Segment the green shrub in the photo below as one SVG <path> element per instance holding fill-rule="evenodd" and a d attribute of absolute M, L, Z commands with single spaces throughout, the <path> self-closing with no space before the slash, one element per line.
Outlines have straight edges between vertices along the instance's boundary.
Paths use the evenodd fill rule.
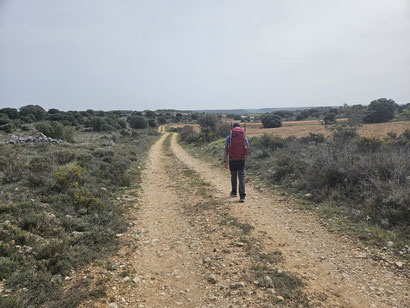
<path fill-rule="evenodd" d="M 69 274 L 70 270 L 83 266 L 94 259 L 111 253 L 117 249 L 115 234 L 125 231 L 126 226 L 122 206 L 114 200 L 122 189 L 140 176 L 140 170 L 131 168 L 135 162 L 140 165 L 145 154 L 157 133 L 151 130 L 137 131 L 134 137 L 116 138 L 116 144 L 109 149 L 99 147 L 108 139 L 101 139 L 102 134 L 78 132 L 86 143 L 58 145 L 45 143 L 10 146 L 0 144 L 0 180 L 2 184 L 0 199 L 0 273 L 0 279 L 5 279 L 4 284 L 5 288 L 11 288 L 14 292 L 6 299 L 0 295 L 0 307 L 61 307 L 59 303 L 69 304 L 64 298 L 61 287 L 61 275 Z M 114 139 L 116 135 L 108 137 Z"/>
<path fill-rule="evenodd" d="M 358 146 L 360 150 L 365 151 L 375 151 L 379 149 L 382 145 L 383 144 L 383 140 L 373 137 L 365 136 L 363 137 L 359 137 L 355 139 L 355 141 Z"/>
<path fill-rule="evenodd" d="M 148 125 L 153 128 L 157 126 L 157 124 L 155 120 L 153 119 L 149 119 L 148 121 Z"/>
<path fill-rule="evenodd" d="M 274 128 L 281 127 L 282 125 L 282 121 L 280 116 L 273 114 L 269 113 L 264 115 L 261 120 L 262 123 L 264 128 Z"/>
<path fill-rule="evenodd" d="M 74 188 L 78 186 L 78 182 L 80 178 L 82 172 L 82 168 L 79 166 L 71 164 L 70 164 L 63 166 L 60 170 L 55 172 L 54 178 L 55 182 L 56 183 L 52 184 L 52 189 L 58 192 L 64 192 L 71 188 Z"/>
<path fill-rule="evenodd" d="M 48 137 L 55 139 L 59 139 L 64 140 L 68 142 L 74 142 L 73 137 L 74 132 L 73 132 L 72 128 L 64 126 L 64 125 L 59 122 L 52 122 L 50 123 L 44 122 L 36 125 L 36 129 Z"/>
<path fill-rule="evenodd" d="M 343 205 L 360 214 L 363 219 L 367 218 L 385 228 L 399 228 L 403 230 L 410 228 L 410 196 L 408 192 L 410 165 L 408 158 L 410 154 L 410 142 L 401 136 L 387 140 L 365 137 L 357 137 L 355 130 L 344 128 L 335 131 L 332 138 L 322 140 L 322 137 L 312 136 L 299 139 L 294 138 L 282 139 L 271 136 L 264 136 L 260 138 L 254 138 L 250 139 L 251 149 L 248 161 L 249 171 L 264 177 L 269 183 L 284 185 L 300 194 L 309 193 L 312 199 L 321 202 L 329 202 L 338 206 Z"/>
<path fill-rule="evenodd" d="M 0 176 L 2 175 L 1 181 L 4 183 L 15 183 L 23 180 L 25 176 L 28 172 L 28 167 L 26 159 L 19 154 L 19 148 L 11 149 L 5 146 L 1 147 L 0 145 L 0 150 L 2 154 L 0 157 Z"/>
<path fill-rule="evenodd" d="M 6 114 L 9 119 L 17 119 L 19 116 L 18 110 L 14 108 L 3 108 L 1 109 L 0 110 L 0 114 Z"/>
<path fill-rule="evenodd" d="M 16 269 L 18 269 L 19 265 L 19 264 L 8 257 L 6 257 L 0 256 L 0 278 L 1 280 L 9 278 Z"/>
<path fill-rule="evenodd" d="M 200 133 L 195 131 L 193 127 L 191 126 L 184 126 L 181 131 L 179 135 L 179 138 L 184 142 L 189 144 L 194 143 L 200 142 Z"/>
<path fill-rule="evenodd" d="M 40 121 L 45 119 L 47 114 L 45 110 L 40 106 L 36 105 L 26 105 L 28 106 L 21 107 L 20 110 L 20 117 L 22 118 L 26 118 L 24 117 L 30 118 L 33 122 L 36 121 Z"/>
<path fill-rule="evenodd" d="M 6 133 L 12 133 L 14 129 L 14 125 L 11 123 L 5 123 L 7 124 L 0 125 L 0 130 L 4 131 Z"/>
<path fill-rule="evenodd" d="M 306 144 L 312 143 L 317 144 L 322 143 L 326 141 L 326 139 L 324 135 L 320 133 L 319 134 L 313 133 L 309 133 L 309 136 L 300 138 L 300 140 L 304 143 L 308 143 Z"/>
<path fill-rule="evenodd" d="M 275 150 L 279 148 L 283 148 L 286 143 L 286 140 L 278 136 L 277 136 L 265 134 L 258 138 L 253 138 L 252 141 L 252 147 L 263 148 L 267 148 L 274 151 Z"/>
<path fill-rule="evenodd" d="M 134 116 L 130 116 L 127 118 L 127 122 L 128 122 L 131 128 L 138 129 L 148 128 L 148 123 L 146 119 L 145 118 L 141 116 L 136 115 Z"/>
<path fill-rule="evenodd" d="M 368 107 L 367 115 L 363 118 L 364 123 L 378 123 L 387 122 L 393 119 L 395 110 L 398 106 L 393 100 L 384 98 L 380 98 L 371 102 Z"/>
<path fill-rule="evenodd" d="M 96 208 L 103 207 L 104 203 L 100 200 L 94 197 L 88 190 L 83 188 L 75 193 L 74 195 L 75 203 L 79 209 L 80 208 L 94 209 Z"/>
<path fill-rule="evenodd" d="M 199 122 L 202 131 L 206 130 L 210 131 L 214 131 L 217 125 L 220 120 L 217 115 L 213 114 L 205 114 L 198 119 L 198 124 Z"/>
<path fill-rule="evenodd" d="M 323 118 L 324 124 L 328 125 L 330 124 L 334 124 L 336 121 L 336 113 L 330 112 L 329 110 L 329 113 Z"/>
<path fill-rule="evenodd" d="M 76 154 L 73 151 L 69 150 L 60 150 L 53 153 L 53 158 L 56 164 L 59 165 L 63 165 L 67 164 L 71 162 L 76 158 Z"/>
<path fill-rule="evenodd" d="M 338 125 L 331 127 L 332 134 L 332 138 L 334 139 L 337 144 L 343 144 L 350 141 L 358 136 L 357 129 L 359 128 L 356 126 L 350 126 L 343 124 L 342 125 Z"/>

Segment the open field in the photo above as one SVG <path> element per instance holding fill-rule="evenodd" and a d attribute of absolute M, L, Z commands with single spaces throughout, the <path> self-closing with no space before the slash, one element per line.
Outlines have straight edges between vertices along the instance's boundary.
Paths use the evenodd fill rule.
<path fill-rule="evenodd" d="M 194 130 L 199 132 L 200 130 L 200 125 L 198 124 L 173 124 L 168 127 L 173 128 L 183 128 L 185 126 L 191 126 L 195 129 Z"/>
<path fill-rule="evenodd" d="M 305 121 L 293 121 L 283 122 L 283 126 L 279 128 L 263 128 L 262 123 L 246 123 L 246 132 L 248 136 L 261 136 L 265 134 L 276 135 L 282 137 L 294 136 L 299 137 L 307 136 L 311 133 L 321 134 L 328 136 L 332 133 L 317 120 L 307 120 Z M 358 131 L 360 135 L 381 138 L 386 137 L 389 132 L 395 132 L 399 134 L 403 133 L 406 129 L 410 129 L 410 121 L 398 121 L 394 122 L 371 124 L 364 124 Z M 200 126 L 197 124 L 172 124 L 170 128 L 181 128 L 187 125 L 193 126 L 195 131 L 200 131 Z"/>
<path fill-rule="evenodd" d="M 267 134 L 277 135 L 281 137 L 293 136 L 300 137 L 307 136 L 311 133 L 322 134 L 326 136 L 330 135 L 330 131 L 320 124 L 320 121 L 311 120 L 309 121 L 295 121 L 283 122 L 283 126 L 279 128 L 263 128 L 262 123 L 247 123 L 247 136 L 260 136 Z M 364 124 L 358 131 L 360 135 L 374 137 L 385 137 L 390 132 L 395 132 L 399 134 L 403 133 L 405 130 L 410 128 L 410 121 L 400 121 L 398 122 L 393 122 L 373 124 Z"/>

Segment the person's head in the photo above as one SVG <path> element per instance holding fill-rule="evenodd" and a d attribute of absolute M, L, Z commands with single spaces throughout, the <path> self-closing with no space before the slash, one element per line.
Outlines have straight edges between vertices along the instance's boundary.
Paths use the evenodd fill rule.
<path fill-rule="evenodd" d="M 234 122 L 233 127 L 240 127 L 240 123 L 235 123 Z"/>

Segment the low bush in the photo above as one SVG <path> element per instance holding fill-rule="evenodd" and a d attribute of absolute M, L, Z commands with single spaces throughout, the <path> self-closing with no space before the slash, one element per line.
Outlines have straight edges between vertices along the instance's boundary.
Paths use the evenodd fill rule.
<path fill-rule="evenodd" d="M 306 143 L 306 139 L 282 139 L 278 137 L 272 137 L 253 138 L 250 143 L 251 147 L 248 170 L 263 170 L 260 175 L 273 184 L 285 185 L 297 192 L 311 194 L 313 199 L 319 201 L 330 201 L 334 204 L 341 204 L 351 208 L 363 218 L 369 219 L 386 228 L 397 227 L 408 231 L 410 227 L 410 195 L 408 190 L 410 169 L 410 142 L 403 142 L 405 137 L 401 136 L 388 142 L 380 139 L 365 137 L 358 137 L 350 131 L 340 131 L 336 131 L 332 138 Z M 268 154 L 262 156 L 263 151 Z"/>
<path fill-rule="evenodd" d="M 129 122 L 130 127 L 136 129 L 140 129 L 147 128 L 148 126 L 148 121 L 143 116 L 135 115 L 133 116 L 129 116 L 127 119 L 128 124 Z"/>
<path fill-rule="evenodd" d="M 15 127 L 14 126 L 12 123 L 5 123 L 7 124 L 0 125 L 0 130 L 5 132 L 6 133 L 12 133 Z"/>
<path fill-rule="evenodd" d="M 326 138 L 322 135 L 314 134 L 299 139 L 294 137 L 283 138 L 276 136 L 267 135 L 250 138 L 250 148 L 247 166 L 248 173 L 264 180 L 270 185 L 277 185 L 285 188 L 301 196 L 308 195 L 310 200 L 318 204 L 323 203 L 329 204 L 336 208 L 343 208 L 348 209 L 355 221 L 369 222 L 388 230 L 396 230 L 407 237 L 410 233 L 410 195 L 409 190 L 410 180 L 409 176 L 410 172 L 410 135 L 408 131 L 400 135 L 392 134 L 384 139 L 357 136 L 356 128 L 344 126 L 335 128 L 332 135 Z M 223 144 L 218 141 L 201 147 L 199 151 L 215 158 L 218 152 L 222 158 Z M 189 137 L 193 134 L 189 129 Z"/>
<path fill-rule="evenodd" d="M 193 143 L 197 143 L 210 142 L 215 140 L 221 138 L 228 136 L 231 128 L 229 124 L 220 120 L 216 115 L 210 114 L 201 117 L 198 121 L 202 127 L 200 132 L 195 131 L 192 126 L 184 126 L 180 131 L 180 140 L 188 144 Z"/>
<path fill-rule="evenodd" d="M 55 139 L 59 139 L 64 140 L 71 143 L 75 141 L 74 140 L 73 137 L 74 133 L 71 127 L 64 126 L 64 125 L 59 122 L 53 122 L 49 123 L 45 122 L 43 122 L 36 125 L 36 129 L 48 137 Z"/>

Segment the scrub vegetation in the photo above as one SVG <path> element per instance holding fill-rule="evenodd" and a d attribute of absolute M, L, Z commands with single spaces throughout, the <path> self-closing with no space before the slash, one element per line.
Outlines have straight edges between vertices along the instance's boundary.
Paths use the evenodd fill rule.
<path fill-rule="evenodd" d="M 38 106 L 28 106 L 13 114 L 13 132 L 20 136 L 35 135 L 41 132 L 49 137 L 63 139 L 67 142 L 57 144 L 44 140 L 40 142 L 30 142 L 0 145 L 0 278 L 1 282 L 0 307 L 74 307 L 84 299 L 104 294 L 103 290 L 89 290 L 86 282 L 72 284 L 70 288 L 63 288 L 75 271 L 97 258 L 110 255 L 117 250 L 116 234 L 124 232 L 126 225 L 123 215 L 124 211 L 119 197 L 125 188 L 137 184 L 147 151 L 158 135 L 153 129 L 133 129 L 128 126 L 127 116 L 119 112 L 98 112 L 90 110 L 85 112 L 62 112 L 55 110 L 46 111 Z M 2 141 L 7 141 L 9 135 L 1 135 Z"/>

